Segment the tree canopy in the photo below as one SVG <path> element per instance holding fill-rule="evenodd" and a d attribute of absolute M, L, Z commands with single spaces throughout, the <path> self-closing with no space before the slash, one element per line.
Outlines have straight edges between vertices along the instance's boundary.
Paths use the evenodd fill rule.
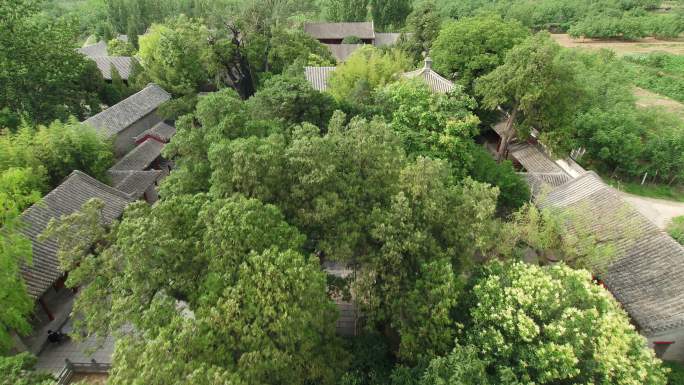
<path fill-rule="evenodd" d="M 543 268 L 523 263 L 495 263 L 488 264 L 475 279 L 467 301 L 468 307 L 463 331 L 453 352 L 444 357 L 433 360 L 422 380 L 423 384 L 459 383 L 466 384 L 482 384 L 555 383 L 559 382 L 629 384 L 641 383 L 666 384 L 665 372 L 658 360 L 629 322 L 626 314 L 606 290 L 592 281 L 590 273 L 560 265 Z"/>
<path fill-rule="evenodd" d="M 40 15 L 37 2 L 25 0 L 3 1 L 0 5 L 0 82 L 0 127 L 16 128 L 24 118 L 31 122 L 45 124 L 57 119 L 67 119 L 71 114 L 81 119 L 89 113 L 100 111 L 98 94 L 105 83 L 94 62 L 88 60 L 74 49 L 76 26 L 73 21 L 66 19 L 53 20 Z"/>
<path fill-rule="evenodd" d="M 492 71 L 504 62 L 507 52 L 516 45 L 523 41 L 529 34 L 528 30 L 516 21 L 505 21 L 501 17 L 493 15 L 486 15 L 460 19 L 446 24 L 440 31 L 433 44 L 430 53 L 437 71 L 455 80 L 471 91 L 474 81 Z"/>

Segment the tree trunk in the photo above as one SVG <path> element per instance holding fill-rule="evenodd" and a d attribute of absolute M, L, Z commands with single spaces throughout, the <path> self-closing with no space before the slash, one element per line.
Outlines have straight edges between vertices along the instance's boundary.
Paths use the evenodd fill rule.
<path fill-rule="evenodd" d="M 518 112 L 518 108 L 517 104 L 515 104 L 512 111 L 507 120 L 506 125 L 501 138 L 501 145 L 499 146 L 499 150 L 497 154 L 497 162 L 500 162 L 506 158 L 509 143 L 515 136 L 515 120 L 517 117 Z"/>
<path fill-rule="evenodd" d="M 221 55 L 221 52 L 217 52 L 219 59 L 220 66 L 219 73 L 219 78 L 221 82 L 234 88 L 242 99 L 247 99 L 255 93 L 255 88 L 249 64 L 241 49 L 241 43 L 239 39 L 239 30 L 233 25 L 226 24 L 226 26 L 232 33 L 232 42 L 235 48 L 230 56 Z M 214 44 L 213 40 L 209 43 Z"/>

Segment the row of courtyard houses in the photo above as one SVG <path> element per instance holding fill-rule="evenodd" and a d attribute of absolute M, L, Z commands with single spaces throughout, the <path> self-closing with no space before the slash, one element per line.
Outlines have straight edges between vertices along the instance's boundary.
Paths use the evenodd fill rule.
<path fill-rule="evenodd" d="M 57 345 L 47 343 L 48 330 L 59 330 L 68 334 L 71 324 L 70 315 L 76 292 L 63 286 L 68 273 L 61 270 L 57 254 L 59 245 L 52 239 L 38 239 L 50 221 L 72 213 L 80 209 L 84 203 L 95 197 L 105 203 L 102 214 L 104 223 L 111 223 L 120 217 L 128 204 L 138 200 L 143 200 L 151 204 L 157 200 L 157 185 L 171 170 L 171 163 L 161 157 L 161 152 L 177 130 L 172 125 L 162 120 L 156 112 L 160 105 L 171 99 L 171 95 L 155 84 L 149 84 L 144 89 L 84 121 L 83 124 L 92 127 L 104 137 L 112 141 L 117 161 L 108 171 L 110 184 L 106 184 L 78 170 L 73 171 L 62 183 L 25 211 L 20 217 L 26 226 L 20 230 L 32 243 L 32 264 L 22 266 L 21 272 L 30 296 L 37 301 L 30 321 L 34 331 L 26 337 L 15 336 L 15 351 L 27 351 L 38 355 L 37 369 L 57 374 L 69 368 L 106 370 L 111 361 L 113 341 L 108 338 L 103 346 L 87 354 L 86 349 L 96 347 L 96 340 L 79 344 L 69 341 Z M 63 375 L 74 375 L 67 370 Z"/>
<path fill-rule="evenodd" d="M 395 44 L 399 39 L 402 33 L 383 33 L 375 31 L 374 22 L 353 22 L 331 23 L 324 22 L 304 24 L 304 32 L 320 42 L 328 48 L 338 62 L 343 62 L 354 52 L 365 44 L 379 47 L 390 46 Z M 345 39 L 352 38 L 362 43 L 344 43 Z"/>

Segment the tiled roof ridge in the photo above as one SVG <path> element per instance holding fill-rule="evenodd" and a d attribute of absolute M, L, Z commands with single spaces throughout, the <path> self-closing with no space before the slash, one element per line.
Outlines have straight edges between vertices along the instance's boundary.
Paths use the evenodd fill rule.
<path fill-rule="evenodd" d="M 76 176 L 83 181 L 93 186 L 101 189 L 111 193 L 125 199 L 134 200 L 134 199 L 131 195 L 119 190 L 96 179 L 92 177 L 86 173 L 79 170 L 73 170 L 69 175 L 65 180 L 66 180 L 73 176 Z M 44 198 L 56 190 L 54 189 L 47 193 Z"/>

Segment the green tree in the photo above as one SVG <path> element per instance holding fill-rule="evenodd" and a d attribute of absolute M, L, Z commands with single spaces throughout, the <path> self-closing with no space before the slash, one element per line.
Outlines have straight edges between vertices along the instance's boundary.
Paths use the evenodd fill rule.
<path fill-rule="evenodd" d="M 308 122 L 320 127 L 325 127 L 332 116 L 335 105 L 335 101 L 330 95 L 314 90 L 304 78 L 284 75 L 277 75 L 267 80 L 264 85 L 253 97 L 248 100 L 248 106 L 254 119 L 269 120 L 278 120 L 290 125 Z"/>
<path fill-rule="evenodd" d="M 516 20 L 504 21 L 501 17 L 493 15 L 485 15 L 465 18 L 445 24 L 434 41 L 430 54 L 434 62 L 434 66 L 437 71 L 457 81 L 471 92 L 475 80 L 489 73 L 503 63 L 507 53 L 511 48 L 524 40 L 529 34 L 528 30 Z"/>
<path fill-rule="evenodd" d="M 353 22 L 364 21 L 367 19 L 368 13 L 369 0 L 325 0 L 323 3 L 323 7 L 326 20 L 329 20 L 335 22 Z"/>
<path fill-rule="evenodd" d="M 122 40 L 118 38 L 108 40 L 107 45 L 107 49 L 108 55 L 113 56 L 117 56 L 130 57 L 135 55 L 136 53 L 135 47 L 130 42 Z"/>
<path fill-rule="evenodd" d="M 210 37 L 210 32 L 207 27 L 186 17 L 181 16 L 173 20 L 168 24 L 156 24 L 150 27 L 149 33 L 140 38 L 140 52 L 141 61 L 146 73 L 153 81 L 174 94 L 179 95 L 190 94 L 210 85 L 213 81 L 217 74 L 217 59 L 215 54 L 208 44 Z"/>
<path fill-rule="evenodd" d="M 411 2 L 407 0 L 370 0 L 371 14 L 375 27 L 383 31 L 394 29 L 399 29 L 403 27 L 407 17 L 411 12 Z"/>
<path fill-rule="evenodd" d="M 253 79 L 239 39 L 240 30 L 231 25 L 225 26 L 221 29 L 210 29 L 200 21 L 181 15 L 162 24 L 154 24 L 145 35 L 141 36 L 139 53 L 146 76 L 174 94 L 180 96 L 194 94 L 202 90 L 232 87 L 245 99 L 254 93 Z"/>
<path fill-rule="evenodd" d="M 401 34 L 399 44 L 400 48 L 406 52 L 412 60 L 414 64 L 420 63 L 423 59 L 423 55 L 431 52 L 431 48 L 434 41 L 440 32 L 441 18 L 437 11 L 435 2 L 431 0 L 427 0 L 421 2 L 415 6 L 412 12 L 408 16 L 406 22 L 406 27 L 408 33 Z"/>
<path fill-rule="evenodd" d="M 485 266 L 482 271 L 474 280 L 471 292 L 465 302 L 469 305 L 463 331 L 453 352 L 432 362 L 421 383 L 428 384 L 440 384 L 451 379 L 458 379 L 456 383 L 471 384 L 489 383 L 499 384 L 540 383 L 566 383 L 666 384 L 666 373 L 652 351 L 630 323 L 626 314 L 612 296 L 602 287 L 593 282 L 589 272 L 573 270 L 563 264 L 542 268 L 521 262 L 507 263 L 494 262 Z M 485 375 L 484 380 L 480 377 L 470 377 L 470 373 Z M 454 365 L 457 359 L 462 365 Z"/>
<path fill-rule="evenodd" d="M 375 209 L 371 237 L 380 245 L 377 253 L 364 258 L 361 263 L 362 269 L 358 283 L 360 293 L 368 293 L 360 303 L 371 322 L 391 337 L 395 336 L 397 355 L 403 361 L 414 364 L 422 359 L 429 359 L 446 352 L 452 347 L 455 328 L 451 315 L 461 288 L 460 275 L 469 265 L 475 252 L 487 243 L 486 236 L 495 207 L 497 191 L 468 179 L 461 185 L 456 185 L 446 162 L 419 157 L 414 164 L 409 164 L 402 170 L 399 180 L 399 192 L 393 196 L 389 209 Z"/>
<path fill-rule="evenodd" d="M 0 355 L 0 373 L 2 373 L 2 378 L 0 378 L 0 385 L 52 385 L 56 383 L 54 378 L 51 374 L 33 371 L 37 358 L 29 353 L 21 353 L 17 355 L 6 357 Z"/>
<path fill-rule="evenodd" d="M 393 83 L 378 91 L 377 103 L 385 108 L 385 116 L 393 129 L 401 139 L 407 154 L 412 157 L 423 156 L 447 160 L 456 176 L 464 177 L 472 162 L 471 152 L 474 145 L 473 137 L 478 131 L 479 119 L 471 112 L 476 102 L 458 88 L 447 94 L 433 93 L 422 79 L 410 79 Z"/>
<path fill-rule="evenodd" d="M 473 146 L 471 150 L 472 162 L 469 170 L 467 171 L 470 177 L 480 182 L 487 183 L 498 188 L 500 192 L 497 202 L 497 208 L 500 213 L 510 212 L 519 208 L 529 201 L 531 197 L 528 183 L 518 174 L 513 166 L 511 161 L 508 160 L 498 163 L 494 160 L 488 150 L 481 146 Z"/>
<path fill-rule="evenodd" d="M 14 344 L 12 336 L 13 331 L 23 334 L 30 332 L 31 327 L 27 319 L 35 304 L 28 295 L 26 287 L 19 271 L 23 263 L 31 264 L 31 242 L 19 232 L 20 222 L 15 203 L 0 191 L 0 226 L 4 235 L 0 239 L 0 305 L 4 309 L 0 315 L 0 370 L 3 364 L 1 355 L 7 353 Z M 10 368 L 15 365 L 10 362 Z M 1 373 L 7 373 L 2 369 Z M 4 364 L 8 364 L 6 360 Z"/>
<path fill-rule="evenodd" d="M 359 104 L 370 103 L 370 97 L 376 88 L 386 85 L 400 73 L 409 68 L 409 61 L 400 51 L 396 50 L 385 52 L 371 46 L 364 46 L 359 49 L 334 71 L 328 80 L 328 91 L 336 100 Z"/>
<path fill-rule="evenodd" d="M 0 110 L 11 116 L 4 121 L 18 123 L 17 117 L 26 117 L 32 122 L 47 123 L 57 119 L 65 119 L 70 115 L 74 115 L 81 119 L 90 113 L 99 111 L 98 93 L 104 82 L 95 64 L 73 49 L 77 26 L 73 21 L 64 19 L 54 20 L 40 16 L 37 2 L 26 0 L 3 1 L 0 5 L 0 83 Z"/>
<path fill-rule="evenodd" d="M 507 155 L 508 145 L 512 139 L 519 135 L 525 137 L 533 128 L 543 132 L 555 130 L 567 125 L 572 118 L 580 95 L 580 89 L 573 67 L 562 59 L 560 55 L 561 47 L 551 39 L 548 33 L 537 33 L 509 51 L 503 64 L 477 81 L 475 90 L 482 98 L 483 107 L 493 110 L 499 107 L 506 109 L 508 114 L 500 148 L 497 156 L 500 161 Z"/>
<path fill-rule="evenodd" d="M 236 383 L 332 383 L 343 358 L 334 332 L 335 308 L 326 293 L 326 279 L 316 259 L 300 253 L 304 237 L 287 222 L 276 207 L 237 195 L 227 199 L 214 199 L 205 195 L 183 195 L 162 200 L 153 207 L 141 202 L 131 205 L 111 236 L 99 220 L 103 204 L 95 200 L 87 203 L 82 210 L 49 225 L 46 234 L 59 242 L 61 267 L 71 271 L 67 284 L 84 288 L 75 305 L 75 313 L 83 315 L 75 326 L 99 335 L 119 331 L 123 325 L 134 325 L 134 334 L 124 335 L 117 344 L 110 381 L 117 384 L 140 380 L 178 384 L 190 382 L 205 383 L 211 379 Z M 158 360 L 159 353 L 171 359 Z M 89 244 L 99 245 L 94 251 Z"/>

